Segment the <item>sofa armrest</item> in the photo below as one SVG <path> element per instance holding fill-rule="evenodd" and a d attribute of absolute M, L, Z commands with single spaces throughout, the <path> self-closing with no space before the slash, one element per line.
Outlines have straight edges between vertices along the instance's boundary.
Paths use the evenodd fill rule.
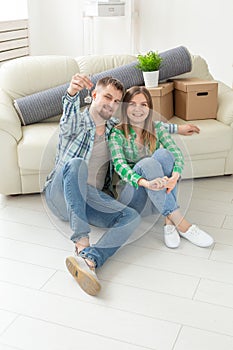
<path fill-rule="evenodd" d="M 6 93 L 6 92 L 1 89 L 0 90 L 0 130 L 1 130 L 9 134 L 13 137 L 14 137 L 16 141 L 19 141 L 22 136 L 21 122 L 13 105 L 11 98 Z"/>
<path fill-rule="evenodd" d="M 218 81 L 218 104 L 217 119 L 227 125 L 233 125 L 233 89 L 226 85 L 220 81 Z"/>
<path fill-rule="evenodd" d="M 0 178 L 0 193 L 6 195 L 13 194 L 17 194 L 22 192 L 21 185 L 20 168 L 19 170 L 18 161 L 17 142 L 15 138 L 7 132 L 0 130 L 0 161 L 1 165 Z"/>

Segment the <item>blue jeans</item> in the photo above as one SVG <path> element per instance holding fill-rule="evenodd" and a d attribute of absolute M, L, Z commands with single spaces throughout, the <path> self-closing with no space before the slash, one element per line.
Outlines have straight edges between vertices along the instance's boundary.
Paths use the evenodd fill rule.
<path fill-rule="evenodd" d="M 166 193 L 166 189 L 155 191 L 147 189 L 143 187 L 135 188 L 127 183 L 121 191 L 119 198 L 120 202 L 134 209 L 143 216 L 147 216 L 158 212 L 164 216 L 167 216 L 178 208 L 176 199 L 177 193 L 177 184 L 175 187 L 169 194 Z M 165 149 L 161 148 L 156 150 L 151 157 L 144 158 L 137 162 L 134 167 L 134 171 L 148 180 L 166 176 L 171 177 L 174 165 L 174 157 L 172 153 Z"/>
<path fill-rule="evenodd" d="M 140 216 L 135 210 L 124 205 L 105 193 L 87 184 L 88 170 L 86 162 L 80 158 L 73 158 L 64 165 L 55 175 L 53 179 L 47 186 L 45 190 L 45 197 L 48 206 L 53 213 L 62 220 L 69 221 L 73 234 L 70 239 L 75 243 L 83 237 L 89 237 L 90 228 L 90 224 L 94 226 L 108 228 L 108 229 L 96 244 L 82 250 L 80 255 L 93 261 L 96 267 L 99 267 L 123 245 L 140 223 Z"/>

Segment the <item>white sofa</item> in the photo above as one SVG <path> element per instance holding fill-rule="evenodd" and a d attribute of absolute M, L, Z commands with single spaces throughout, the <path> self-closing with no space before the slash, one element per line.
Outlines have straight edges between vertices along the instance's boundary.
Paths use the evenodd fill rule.
<path fill-rule="evenodd" d="M 102 55 L 97 56 L 84 56 L 75 58 L 62 56 L 32 56 L 16 59 L 2 65 L 0 69 L 0 162 L 1 166 L 0 177 L 0 192 L 4 195 L 40 192 L 47 175 L 53 167 L 57 141 L 59 116 L 26 126 L 22 126 L 13 104 L 14 99 L 25 96 L 69 82 L 73 74 L 79 72 L 93 74 L 135 61 L 137 57 L 129 55 Z M 231 88 L 220 82 L 219 83 L 217 120 L 192 121 L 201 128 L 201 134 L 190 136 L 175 136 L 185 155 L 185 161 L 184 178 L 213 176 L 229 174 L 233 174 L 233 92 Z M 208 67 L 204 59 L 199 56 L 192 56 L 192 71 L 178 77 L 196 77 L 209 80 L 213 79 L 209 72 Z M 174 116 L 170 121 L 180 124 L 186 122 Z"/>

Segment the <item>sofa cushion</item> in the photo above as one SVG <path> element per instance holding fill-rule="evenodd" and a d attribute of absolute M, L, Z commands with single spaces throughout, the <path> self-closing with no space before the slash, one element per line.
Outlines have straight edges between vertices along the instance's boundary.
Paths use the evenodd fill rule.
<path fill-rule="evenodd" d="M 131 55 L 119 54 L 120 55 L 115 54 L 113 55 L 95 55 L 79 56 L 75 58 L 78 64 L 79 68 L 81 74 L 90 74 L 92 75 L 101 72 L 105 71 L 125 65 L 136 61 L 136 56 Z"/>
<path fill-rule="evenodd" d="M 199 134 L 194 133 L 193 135 L 189 136 L 178 135 L 173 135 L 177 143 L 182 150 L 185 158 L 194 157 L 202 158 L 203 157 L 207 158 L 213 155 L 220 153 L 227 154 L 232 147 L 232 130 L 226 125 L 216 120 L 212 119 L 206 120 L 195 120 L 190 123 L 196 125 L 201 129 Z M 174 123 L 179 125 L 184 124 L 188 124 L 190 121 L 184 121 L 182 118 L 174 117 L 168 121 L 171 123 Z"/>
<path fill-rule="evenodd" d="M 54 123 L 39 123 L 22 127 L 22 132 L 23 136 L 18 145 L 18 163 L 21 170 L 21 174 L 33 174 L 46 171 L 48 174 L 54 166 L 56 150 L 56 146 L 58 141 L 59 125 L 58 123 Z"/>
<path fill-rule="evenodd" d="M 12 100 L 26 96 L 58 86 L 69 82 L 71 78 L 74 74 L 79 72 L 79 67 L 75 58 L 64 56 L 59 56 L 53 55 L 49 56 L 45 55 L 46 56 L 28 56 L 15 59 L 2 64 L 0 71 L 0 87 L 10 96 Z"/>
<path fill-rule="evenodd" d="M 213 76 L 210 74 L 207 62 L 201 56 L 197 55 L 191 55 L 192 66 L 192 70 L 183 74 L 175 76 L 171 79 L 177 79 L 177 78 L 181 79 L 186 78 L 198 78 L 204 80 L 213 80 Z"/>

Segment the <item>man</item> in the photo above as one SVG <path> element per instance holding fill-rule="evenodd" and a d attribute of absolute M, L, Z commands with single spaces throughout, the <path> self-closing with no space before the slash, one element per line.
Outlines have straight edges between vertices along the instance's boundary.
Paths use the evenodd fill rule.
<path fill-rule="evenodd" d="M 77 73 L 72 79 L 66 94 L 63 98 L 63 114 L 60 121 L 60 128 L 59 141 L 54 169 L 47 179 L 45 186 L 45 195 L 47 203 L 52 212 L 62 220 L 68 221 L 73 232 L 71 239 L 75 244 L 77 257 L 67 257 L 66 262 L 67 268 L 83 290 L 90 295 L 96 295 L 101 288 L 100 283 L 95 273 L 95 268 L 99 267 L 123 245 L 140 223 L 140 216 L 136 211 L 121 204 L 105 191 L 111 192 L 111 177 L 112 171 L 107 142 L 111 128 L 116 124 L 117 120 L 111 117 L 116 113 L 125 91 L 121 82 L 111 77 L 107 77 L 100 79 L 92 93 L 92 104 L 81 113 L 79 93 L 82 89 L 90 89 L 94 86 L 88 77 Z M 105 234 L 91 247 L 89 241 L 90 225 L 107 228 Z M 170 132 L 177 132 L 187 134 L 199 131 L 193 126 L 183 129 L 173 124 L 168 124 Z"/>
<path fill-rule="evenodd" d="M 124 91 L 123 85 L 117 80 L 110 77 L 104 78 L 97 82 L 96 87 L 92 94 L 92 101 L 90 108 L 81 113 L 80 108 L 79 93 L 83 88 L 92 89 L 92 82 L 84 75 L 76 74 L 72 79 L 63 101 L 63 115 L 60 122 L 60 129 L 59 142 L 54 169 L 48 178 L 45 187 L 45 193 L 47 204 L 54 214 L 62 220 L 69 221 L 73 234 L 70 239 L 75 243 L 77 257 L 67 257 L 66 262 L 67 268 L 77 281 L 83 290 L 92 295 L 97 294 L 100 289 L 100 284 L 96 275 L 94 269 L 100 266 L 124 244 L 140 222 L 140 216 L 136 211 L 121 204 L 111 196 L 102 191 L 105 186 L 108 191 L 106 179 L 109 172 L 109 159 L 107 143 L 109 133 L 115 122 L 111 118 L 116 111 L 121 101 Z M 90 247 L 89 242 L 90 225 L 109 228 L 96 244 Z"/>

